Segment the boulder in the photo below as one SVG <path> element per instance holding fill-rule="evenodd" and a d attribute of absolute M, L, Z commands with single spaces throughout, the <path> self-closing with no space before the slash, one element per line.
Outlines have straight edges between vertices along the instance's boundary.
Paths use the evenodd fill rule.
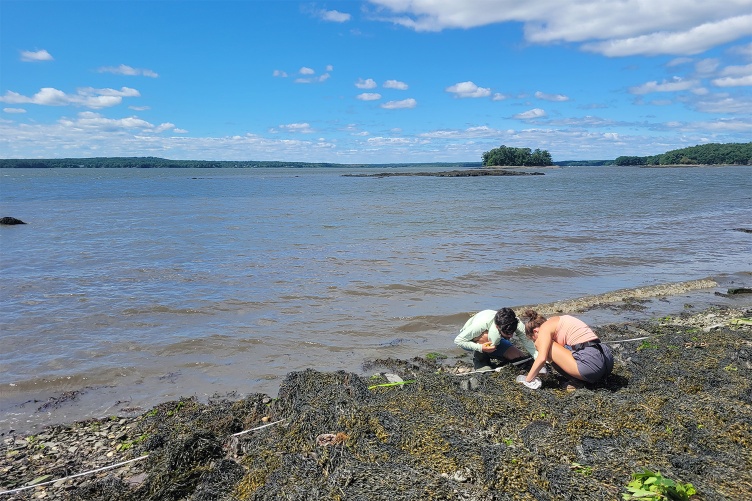
<path fill-rule="evenodd" d="M 4 217 L 0 218 L 0 224 L 5 225 L 11 225 L 26 224 L 25 222 L 13 217 Z"/>

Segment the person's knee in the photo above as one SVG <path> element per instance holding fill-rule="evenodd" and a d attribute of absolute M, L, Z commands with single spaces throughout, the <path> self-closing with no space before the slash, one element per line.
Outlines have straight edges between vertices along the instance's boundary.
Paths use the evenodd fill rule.
<path fill-rule="evenodd" d="M 504 358 L 508 360 L 512 360 L 520 358 L 525 356 L 519 349 L 513 346 L 510 346 L 503 354 Z"/>

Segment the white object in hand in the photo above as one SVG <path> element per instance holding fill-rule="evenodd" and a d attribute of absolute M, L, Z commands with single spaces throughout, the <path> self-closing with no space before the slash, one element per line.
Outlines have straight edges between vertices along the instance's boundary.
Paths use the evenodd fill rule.
<path fill-rule="evenodd" d="M 542 381 L 538 378 L 536 377 L 533 381 L 529 382 L 526 381 L 526 376 L 524 375 L 521 375 L 517 376 L 516 381 L 523 384 L 527 387 L 531 389 L 539 389 L 542 385 Z"/>

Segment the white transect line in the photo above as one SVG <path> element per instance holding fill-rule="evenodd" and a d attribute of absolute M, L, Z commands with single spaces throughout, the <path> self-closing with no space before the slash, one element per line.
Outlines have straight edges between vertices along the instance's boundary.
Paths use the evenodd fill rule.
<path fill-rule="evenodd" d="M 495 369 L 489 370 L 476 370 L 468 372 L 460 373 L 453 374 L 453 375 L 462 376 L 470 374 L 480 373 L 493 372 L 500 372 L 506 365 L 503 365 Z M 508 365 L 517 366 L 527 362 L 533 360 L 532 356 L 527 358 L 516 362 L 510 363 Z"/>
<path fill-rule="evenodd" d="M 0 495 L 16 493 L 26 490 L 59 482 L 64 481 L 82 476 L 112 469 L 147 458 L 149 454 L 111 465 L 80 473 L 54 480 L 43 482 L 38 484 L 30 485 L 6 491 L 0 491 Z M 247 430 L 231 435 L 232 436 L 237 436 L 262 429 L 282 422 L 285 420 L 280 420 L 275 422 L 270 423 L 251 429 Z"/>
<path fill-rule="evenodd" d="M 4 491 L 0 492 L 0 495 L 13 493 L 55 483 L 62 480 L 66 480 L 106 470 L 115 468 L 123 465 L 141 460 L 148 457 L 148 454 L 143 456 L 122 462 L 81 473 L 72 475 L 61 479 L 53 480 L 33 485 L 23 487 L 12 490 Z"/>
<path fill-rule="evenodd" d="M 250 432 L 255 431 L 274 425 L 278 424 L 284 421 L 284 419 L 273 422 L 251 429 L 236 433 L 231 435 L 232 436 L 239 436 Z"/>

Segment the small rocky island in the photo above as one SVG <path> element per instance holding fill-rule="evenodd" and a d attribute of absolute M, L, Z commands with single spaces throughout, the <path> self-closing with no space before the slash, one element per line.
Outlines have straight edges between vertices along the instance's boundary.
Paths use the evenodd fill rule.
<path fill-rule="evenodd" d="M 467 170 L 458 170 L 435 172 L 382 172 L 374 174 L 344 174 L 343 177 L 376 177 L 380 178 L 398 176 L 422 176 L 445 177 L 466 177 L 489 176 L 515 176 L 538 175 L 544 175 L 544 173 L 538 172 L 523 172 L 500 169 L 469 169 Z"/>

